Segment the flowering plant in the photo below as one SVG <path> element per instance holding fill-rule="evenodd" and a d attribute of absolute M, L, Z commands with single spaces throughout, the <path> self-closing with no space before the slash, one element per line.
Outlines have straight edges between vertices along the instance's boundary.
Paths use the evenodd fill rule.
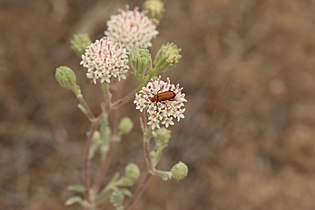
<path fill-rule="evenodd" d="M 180 180 L 188 175 L 188 167 L 182 162 L 177 163 L 168 171 L 163 171 L 156 168 L 161 159 L 163 152 L 166 148 L 171 137 L 171 131 L 166 128 L 174 124 L 174 118 L 178 121 L 183 118 L 185 110 L 184 105 L 187 101 L 180 85 L 173 85 L 167 77 L 166 82 L 161 79 L 161 74 L 176 66 L 181 57 L 180 51 L 174 43 L 167 43 L 161 47 L 153 60 L 148 49 L 152 44 L 151 40 L 159 34 L 156 29 L 164 11 L 164 4 L 159 0 L 147 0 L 143 5 L 143 10 L 135 9 L 130 11 L 128 6 L 123 10 L 119 10 L 118 15 L 113 15 L 107 23 L 107 29 L 104 36 L 92 43 L 87 34 L 76 34 L 71 41 L 71 49 L 83 59 L 80 63 L 86 70 L 86 77 L 96 84 L 100 84 L 104 96 L 101 104 L 102 112 L 96 116 L 85 99 L 77 82 L 75 72 L 70 68 L 62 65 L 56 69 L 56 79 L 61 86 L 72 91 L 78 100 L 78 107 L 87 117 L 91 124 L 85 143 L 82 166 L 83 176 L 83 184 L 69 186 L 69 190 L 73 191 L 77 194 L 66 201 L 66 205 L 79 204 L 85 209 L 96 210 L 103 202 L 110 201 L 117 210 L 128 210 L 132 208 L 141 195 L 151 177 L 156 176 L 164 180 Z M 104 178 L 109 167 L 112 151 L 112 143 L 121 141 L 133 128 L 133 121 L 127 117 L 123 117 L 118 124 L 118 127 L 112 125 L 117 119 L 112 115 L 113 110 L 118 109 L 133 99 L 137 109 L 142 113 L 140 120 L 143 134 L 143 148 L 146 167 L 143 177 L 134 193 L 130 189 L 138 180 L 141 175 L 139 167 L 133 163 L 128 164 L 123 175 L 116 173 L 108 183 L 104 183 Z M 123 79 L 127 79 L 131 74 L 138 80 L 138 86 L 127 95 L 115 101 L 111 100 L 115 91 L 111 87 Z M 96 161 L 98 155 L 100 159 L 99 166 L 93 174 L 91 163 Z"/>

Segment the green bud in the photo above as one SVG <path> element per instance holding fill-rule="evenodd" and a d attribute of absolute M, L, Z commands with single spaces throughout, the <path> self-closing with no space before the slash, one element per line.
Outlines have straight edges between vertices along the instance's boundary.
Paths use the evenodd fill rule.
<path fill-rule="evenodd" d="M 158 22 L 160 21 L 162 17 L 165 10 L 164 3 L 160 0 L 148 0 L 144 2 L 142 6 L 143 10 L 148 12 L 147 15 L 149 18 L 154 20 Z"/>
<path fill-rule="evenodd" d="M 152 133 L 154 138 L 155 138 L 156 144 L 160 147 L 165 147 L 168 143 L 171 137 L 171 131 L 165 128 L 160 128 L 158 129 Z"/>
<path fill-rule="evenodd" d="M 159 72 L 163 72 L 167 71 L 172 68 L 176 66 L 182 56 L 180 55 L 181 49 L 177 48 L 177 46 L 173 43 L 168 43 L 164 45 L 162 45 L 157 54 L 154 61 L 155 70 Z"/>
<path fill-rule="evenodd" d="M 129 163 L 131 164 L 128 164 L 125 170 L 125 177 L 126 177 L 132 182 L 136 181 L 139 177 L 140 175 L 140 171 L 139 167 L 135 164 L 133 163 Z"/>
<path fill-rule="evenodd" d="M 148 49 L 142 48 L 137 48 L 131 51 L 129 57 L 130 63 L 133 69 L 135 77 L 140 81 L 144 79 L 145 76 L 148 71 L 152 66 L 152 60 L 151 55 Z"/>
<path fill-rule="evenodd" d="M 133 123 L 131 119 L 127 117 L 125 117 L 121 119 L 119 125 L 119 130 L 121 134 L 126 134 L 130 132 L 131 131 L 133 127 Z"/>
<path fill-rule="evenodd" d="M 76 76 L 72 69 L 66 66 L 61 66 L 57 68 L 55 73 L 55 77 L 57 81 L 60 85 L 61 86 L 67 89 L 69 89 L 76 93 L 76 94 L 80 92 L 80 89 L 76 83 Z"/>
<path fill-rule="evenodd" d="M 172 174 L 172 178 L 178 180 L 180 180 L 186 177 L 188 173 L 188 167 L 182 162 L 180 162 L 178 163 L 172 167 L 171 172 Z"/>
<path fill-rule="evenodd" d="M 91 41 L 88 34 L 75 34 L 71 40 L 70 42 L 71 44 L 71 49 L 79 56 L 80 56 L 84 53 L 86 48 L 91 44 Z"/>

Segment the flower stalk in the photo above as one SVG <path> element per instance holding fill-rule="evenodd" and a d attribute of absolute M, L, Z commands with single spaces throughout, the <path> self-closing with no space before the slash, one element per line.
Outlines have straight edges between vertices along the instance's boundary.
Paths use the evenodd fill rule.
<path fill-rule="evenodd" d="M 86 101 L 81 93 L 77 95 L 77 98 L 79 102 L 78 106 L 80 110 L 84 113 L 91 122 L 95 119 L 95 117 Z"/>
<path fill-rule="evenodd" d="M 111 105 L 112 95 L 110 91 L 110 88 L 108 83 L 102 83 L 101 85 L 103 96 L 104 103 L 103 104 L 103 111 L 108 113 L 111 109 Z"/>
<path fill-rule="evenodd" d="M 85 143 L 84 149 L 83 160 L 83 180 L 85 189 L 84 196 L 89 205 L 93 204 L 94 203 L 92 199 L 91 201 L 91 190 L 90 192 L 91 186 L 91 163 L 89 157 L 89 150 L 92 143 L 92 139 L 94 134 L 98 128 L 104 116 L 103 113 L 97 117 L 92 119 L 91 122 L 90 128 L 87 134 L 87 139 Z"/>
<path fill-rule="evenodd" d="M 125 204 L 124 209 L 125 210 L 130 210 L 138 200 L 144 191 L 148 183 L 148 182 L 152 176 L 152 167 L 150 157 L 150 139 L 152 138 L 152 134 L 150 128 L 149 130 L 145 123 L 146 119 L 146 117 L 144 114 L 140 120 L 141 126 L 143 134 L 143 151 L 146 164 L 146 174 L 144 178 L 139 185 L 134 194 L 132 198 Z"/>

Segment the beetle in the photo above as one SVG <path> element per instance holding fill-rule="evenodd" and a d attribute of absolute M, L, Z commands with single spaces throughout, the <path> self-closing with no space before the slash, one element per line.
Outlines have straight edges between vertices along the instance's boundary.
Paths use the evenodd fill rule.
<path fill-rule="evenodd" d="M 161 102 L 169 100 L 173 100 L 174 99 L 176 95 L 175 92 L 174 92 L 170 90 L 169 91 L 159 92 L 152 97 L 151 100 L 153 102 Z"/>

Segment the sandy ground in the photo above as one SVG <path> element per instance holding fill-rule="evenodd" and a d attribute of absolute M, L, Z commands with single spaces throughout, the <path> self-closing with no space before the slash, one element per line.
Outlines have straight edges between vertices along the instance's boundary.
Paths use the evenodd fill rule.
<path fill-rule="evenodd" d="M 177 68 L 165 75 L 183 86 L 188 99 L 186 118 L 172 127 L 173 137 L 159 167 L 167 169 L 180 160 L 189 165 L 189 176 L 183 181 L 162 182 L 158 177 L 151 180 L 145 193 L 134 209 L 143 210 L 283 210 L 315 210 L 315 204 L 315 50 L 315 0 L 183 0 L 166 2 L 167 11 L 159 28 L 160 35 L 153 42 L 152 53 L 156 52 L 162 43 L 173 41 L 182 49 L 183 58 Z M 53 210 L 66 209 L 63 204 L 70 195 L 65 186 L 81 181 L 81 161 L 84 136 L 89 124 L 77 109 L 75 98 L 67 91 L 59 87 L 54 79 L 54 71 L 57 66 L 64 64 L 76 69 L 79 81 L 94 111 L 98 113 L 100 92 L 86 78 L 77 58 L 69 48 L 69 40 L 74 32 L 87 32 L 95 39 L 101 37 L 110 14 L 128 2 L 132 7 L 143 1 L 75 0 L 0 0 L 0 196 L 0 210 Z M 121 144 L 116 145 L 114 159 L 111 165 L 109 175 L 116 171 L 122 171 L 127 162 L 134 161 L 144 168 L 144 162 L 141 151 L 141 134 L 138 122 L 134 131 Z M 137 119 L 139 114 L 130 102 L 120 114 Z M 125 87 L 133 87 L 134 81 L 128 80 Z M 114 209 L 108 205 L 103 209 Z M 75 206 L 67 209 L 79 209 Z"/>

